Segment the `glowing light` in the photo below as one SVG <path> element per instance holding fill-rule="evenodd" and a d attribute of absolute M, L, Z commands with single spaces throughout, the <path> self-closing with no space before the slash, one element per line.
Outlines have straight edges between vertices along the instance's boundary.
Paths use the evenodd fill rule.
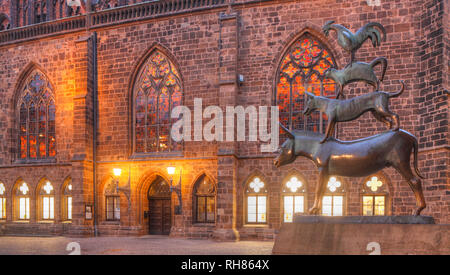
<path fill-rule="evenodd" d="M 264 187 L 264 183 L 257 177 L 250 183 L 250 187 L 257 193 Z"/>
<path fill-rule="evenodd" d="M 175 172 L 175 170 L 176 168 L 172 166 L 168 166 L 170 167 L 167 167 L 167 172 L 169 175 L 173 175 Z"/>
<path fill-rule="evenodd" d="M 379 181 L 377 177 L 372 177 L 371 180 L 366 183 L 367 186 L 370 187 L 371 191 L 376 192 L 378 188 L 382 186 L 383 183 L 380 181 Z"/>
<path fill-rule="evenodd" d="M 338 189 L 337 188 L 341 187 L 341 182 L 336 179 L 335 177 L 331 177 L 327 185 L 328 189 L 332 192 L 334 192 Z"/>
<path fill-rule="evenodd" d="M 119 168 L 114 168 L 113 171 L 114 176 L 119 177 L 121 174 L 122 170 Z"/>
<path fill-rule="evenodd" d="M 0 183 L 0 195 L 4 195 L 6 189 L 5 188 L 4 184 L 2 183 Z"/>
<path fill-rule="evenodd" d="M 286 185 L 291 191 L 291 192 L 295 192 L 302 186 L 302 182 L 297 179 L 298 178 L 294 176 L 288 181 Z"/>
<path fill-rule="evenodd" d="M 50 194 L 53 189 L 53 188 L 50 182 L 47 181 L 45 186 L 43 188 L 47 194 Z"/>
<path fill-rule="evenodd" d="M 26 183 L 23 183 L 19 189 L 22 193 L 24 195 L 26 195 L 29 190 L 29 189 Z"/>

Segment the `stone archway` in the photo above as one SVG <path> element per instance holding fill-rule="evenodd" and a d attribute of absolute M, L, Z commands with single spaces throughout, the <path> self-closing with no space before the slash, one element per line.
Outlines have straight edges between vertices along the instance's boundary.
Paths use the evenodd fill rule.
<path fill-rule="evenodd" d="M 151 184 L 148 190 L 148 200 L 149 204 L 148 217 L 148 230 L 149 234 L 164 235 L 170 234 L 171 225 L 172 225 L 171 193 L 169 184 L 162 177 L 158 176 Z"/>

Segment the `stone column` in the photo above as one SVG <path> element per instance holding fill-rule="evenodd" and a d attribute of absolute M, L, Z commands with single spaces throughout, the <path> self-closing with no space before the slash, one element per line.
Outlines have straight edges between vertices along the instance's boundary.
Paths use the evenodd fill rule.
<path fill-rule="evenodd" d="M 213 239 L 226 241 L 233 240 L 239 240 L 239 234 L 236 228 L 236 200 L 237 178 L 237 159 L 236 155 L 237 149 L 237 143 L 233 141 L 226 142 L 226 129 L 224 129 L 224 141 L 218 142 L 218 173 L 217 177 L 218 181 L 217 204 L 217 218 L 216 229 L 213 234 Z M 238 14 L 229 8 L 227 12 L 220 14 L 219 21 L 220 29 L 219 52 L 219 105 L 224 112 L 227 106 L 236 106 L 238 93 L 237 72 L 238 50 Z"/>

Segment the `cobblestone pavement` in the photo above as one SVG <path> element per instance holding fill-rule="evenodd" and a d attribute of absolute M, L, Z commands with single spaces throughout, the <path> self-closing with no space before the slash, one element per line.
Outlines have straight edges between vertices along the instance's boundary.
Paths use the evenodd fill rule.
<path fill-rule="evenodd" d="M 165 236 L 118 237 L 77 238 L 59 237 L 20 237 L 0 236 L 0 255 L 15 254 L 67 254 L 71 253 L 72 249 L 67 250 L 68 243 L 76 242 L 80 245 L 81 255 L 90 254 L 110 255 L 121 254 L 141 254 L 164 255 L 225 255 L 267 255 L 271 254 L 274 242 L 265 241 L 218 242 L 207 240 L 192 240 L 172 238 Z"/>

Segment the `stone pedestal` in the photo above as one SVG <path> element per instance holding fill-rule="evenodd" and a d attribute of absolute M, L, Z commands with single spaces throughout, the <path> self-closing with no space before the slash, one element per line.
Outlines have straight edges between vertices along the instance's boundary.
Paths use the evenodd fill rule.
<path fill-rule="evenodd" d="M 399 216 L 359 217 L 360 216 L 340 217 L 296 216 L 293 223 L 287 223 L 283 225 L 276 239 L 272 254 L 379 254 L 383 255 L 388 254 L 450 254 L 450 225 L 436 225 L 431 217 Z"/>

